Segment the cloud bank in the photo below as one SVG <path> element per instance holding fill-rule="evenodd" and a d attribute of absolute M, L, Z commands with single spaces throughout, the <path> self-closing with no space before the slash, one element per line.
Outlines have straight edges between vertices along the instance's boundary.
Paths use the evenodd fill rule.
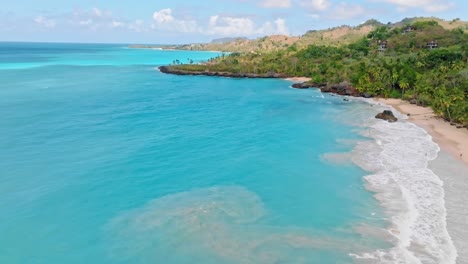
<path fill-rule="evenodd" d="M 220 14 L 210 16 L 207 22 L 203 24 L 197 22 L 196 20 L 188 18 L 179 18 L 174 16 L 171 8 L 164 8 L 153 13 L 153 23 L 152 27 L 154 30 L 169 31 L 174 31 L 182 33 L 196 33 L 208 35 L 220 35 L 224 36 L 241 35 L 249 36 L 254 35 L 277 34 L 290 34 L 285 19 L 279 18 L 273 21 L 268 21 L 260 25 L 258 25 L 249 17 L 220 15 Z"/>

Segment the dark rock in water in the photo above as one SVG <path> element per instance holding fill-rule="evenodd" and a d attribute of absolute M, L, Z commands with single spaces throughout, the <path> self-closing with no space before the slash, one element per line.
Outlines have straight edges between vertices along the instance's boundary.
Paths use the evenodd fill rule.
<path fill-rule="evenodd" d="M 299 89 L 318 88 L 323 87 L 327 85 L 324 83 L 317 83 L 303 82 L 301 83 L 295 83 L 291 86 L 294 88 Z"/>
<path fill-rule="evenodd" d="M 306 83 L 307 82 L 302 82 L 304 83 L 295 83 L 291 86 L 294 88 L 299 89 L 307 89 L 312 87 L 311 85 Z"/>
<path fill-rule="evenodd" d="M 396 122 L 398 120 L 394 115 L 392 111 L 388 110 L 384 110 L 383 112 L 376 115 L 375 118 L 381 119 L 385 120 L 389 122 Z"/>
<path fill-rule="evenodd" d="M 349 99 L 345 98 L 344 97 L 343 101 L 349 101 Z"/>

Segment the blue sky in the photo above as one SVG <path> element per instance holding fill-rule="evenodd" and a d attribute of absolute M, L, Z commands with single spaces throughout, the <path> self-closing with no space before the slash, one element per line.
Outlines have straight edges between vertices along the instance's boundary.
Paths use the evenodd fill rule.
<path fill-rule="evenodd" d="M 423 16 L 434 16 L 450 20 L 456 18 L 467 20 L 468 10 L 468 1 L 464 0 L 358 0 L 354 1 L 332 0 L 214 0 L 192 1 L 173 0 L 169 1 L 154 0 L 150 1 L 112 0 L 15 0 L 2 3 L 0 9 L 0 41 L 37 41 L 127 43 L 175 43 L 206 42 L 216 38 L 230 36 L 243 36 L 251 38 L 273 34 L 301 35 L 308 30 L 325 28 L 342 25 L 357 25 L 370 18 L 375 18 L 382 22 L 396 22 L 406 17 Z"/>

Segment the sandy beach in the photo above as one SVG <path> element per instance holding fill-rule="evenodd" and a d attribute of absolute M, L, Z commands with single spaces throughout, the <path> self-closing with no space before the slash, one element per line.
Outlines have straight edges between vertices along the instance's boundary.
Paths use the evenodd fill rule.
<path fill-rule="evenodd" d="M 468 165 L 468 129 L 462 128 L 457 128 L 435 115 L 431 108 L 418 106 L 400 99 L 389 99 L 377 98 L 376 101 L 389 105 L 393 107 L 400 112 L 404 114 L 409 114 L 409 121 L 413 122 L 424 129 L 432 136 L 434 141 L 445 151 L 451 154 L 455 159 L 463 161 L 465 165 Z"/>
<path fill-rule="evenodd" d="M 305 77 L 292 77 L 288 78 L 285 78 L 285 80 L 298 83 L 306 82 L 311 80 L 311 78 Z"/>

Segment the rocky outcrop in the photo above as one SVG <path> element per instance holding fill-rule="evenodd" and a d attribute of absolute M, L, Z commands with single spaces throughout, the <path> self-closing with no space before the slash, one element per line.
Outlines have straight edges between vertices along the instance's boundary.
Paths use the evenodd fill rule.
<path fill-rule="evenodd" d="M 219 77 L 242 78 L 284 78 L 288 77 L 284 74 L 271 72 L 264 74 L 243 73 L 221 72 L 215 72 L 207 70 L 203 71 L 189 71 L 178 69 L 168 66 L 160 66 L 158 69 L 163 73 L 179 75 L 193 75 L 214 76 Z"/>
<path fill-rule="evenodd" d="M 351 84 L 347 82 L 343 82 L 335 84 L 319 83 L 315 83 L 305 82 L 303 83 L 296 83 L 292 85 L 293 88 L 300 89 L 317 88 L 321 90 L 321 92 L 326 93 L 331 93 L 341 95 L 357 97 L 371 98 L 373 96 L 367 93 L 362 93 L 360 92 Z"/>
<path fill-rule="evenodd" d="M 361 96 L 361 93 L 354 87 L 349 83 L 347 82 L 342 82 L 338 84 L 330 84 L 324 87 L 320 88 L 323 93 L 334 93 L 334 94 L 350 96 L 359 97 Z"/>
<path fill-rule="evenodd" d="M 292 85 L 293 88 L 300 89 L 317 88 L 323 87 L 326 86 L 326 83 L 316 83 L 305 82 L 301 83 L 296 83 Z"/>
<path fill-rule="evenodd" d="M 394 115 L 392 111 L 388 110 L 384 110 L 383 112 L 376 115 L 375 118 L 381 119 L 385 120 L 389 122 L 396 122 L 398 120 Z"/>

